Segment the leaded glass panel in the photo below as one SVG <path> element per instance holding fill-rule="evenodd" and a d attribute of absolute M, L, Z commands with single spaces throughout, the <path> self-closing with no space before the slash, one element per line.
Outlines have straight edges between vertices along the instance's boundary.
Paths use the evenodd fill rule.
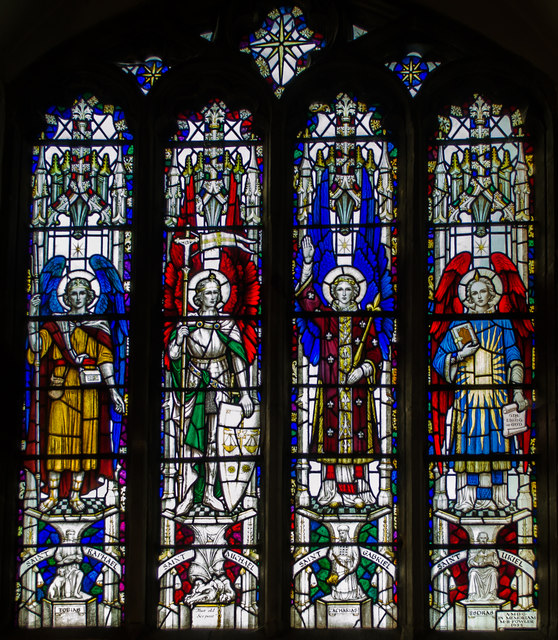
<path fill-rule="evenodd" d="M 296 628 L 395 628 L 397 617 L 397 551 L 396 547 L 397 493 L 397 417 L 395 317 L 397 242 L 397 150 L 385 127 L 380 110 L 341 93 L 332 104 L 312 104 L 305 131 L 300 133 L 295 151 L 295 180 L 293 241 L 294 305 L 292 342 L 291 509 L 292 592 L 291 623 Z"/>
<path fill-rule="evenodd" d="M 281 7 L 274 9 L 268 14 L 260 28 L 254 33 L 244 38 L 240 45 L 241 51 L 250 54 L 256 63 L 261 74 L 269 82 L 278 98 L 281 96 L 287 83 L 304 70 L 308 64 L 310 52 L 321 48 L 325 45 L 323 36 L 313 31 L 307 26 L 305 17 L 300 9 L 296 6 L 291 8 L 287 7 Z"/>
<path fill-rule="evenodd" d="M 429 149 L 429 207 L 428 268 L 430 328 L 429 398 L 430 561 L 431 565 L 430 606 L 431 627 L 442 630 L 502 630 L 537 627 L 536 515 L 535 426 L 533 377 L 535 365 L 533 313 L 534 301 L 533 150 L 524 130 L 523 113 L 492 102 L 479 94 L 463 105 L 453 105 L 439 115 L 439 130 Z"/>
<path fill-rule="evenodd" d="M 19 556 L 17 595 L 20 627 L 54 627 L 119 626 L 123 613 L 125 564 L 124 511 L 126 472 L 126 420 L 129 298 L 130 282 L 133 144 L 121 109 L 101 102 L 93 95 L 83 94 L 69 107 L 52 107 L 45 116 L 46 128 L 32 151 L 32 197 L 29 243 L 30 257 L 28 339 L 24 430 L 22 436 L 23 463 L 20 475 Z"/>
<path fill-rule="evenodd" d="M 252 115 L 246 111 L 231 111 L 220 100 L 214 100 L 201 111 L 179 115 L 176 132 L 166 150 L 166 189 L 167 211 L 165 223 L 163 325 L 164 342 L 163 371 L 161 498 L 161 552 L 158 573 L 160 584 L 159 626 L 163 628 L 192 628 L 239 629 L 254 628 L 258 623 L 259 579 L 259 504 L 261 477 L 260 445 L 261 315 L 261 233 L 262 144 L 252 131 Z"/>

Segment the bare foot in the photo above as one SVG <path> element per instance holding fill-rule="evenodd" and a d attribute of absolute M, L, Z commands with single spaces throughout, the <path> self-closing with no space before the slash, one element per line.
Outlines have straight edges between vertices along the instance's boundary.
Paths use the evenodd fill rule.
<path fill-rule="evenodd" d="M 85 510 L 85 506 L 84 502 L 80 499 L 78 495 L 72 495 L 70 498 L 69 503 L 72 510 L 73 511 L 77 513 L 81 513 Z"/>
<path fill-rule="evenodd" d="M 58 499 L 56 496 L 50 495 L 49 496 L 49 497 L 39 505 L 39 510 L 44 513 L 48 512 L 49 511 L 58 503 Z"/>

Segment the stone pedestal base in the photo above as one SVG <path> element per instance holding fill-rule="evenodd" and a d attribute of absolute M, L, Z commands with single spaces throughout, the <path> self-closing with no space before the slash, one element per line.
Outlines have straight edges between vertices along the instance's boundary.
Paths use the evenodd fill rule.
<path fill-rule="evenodd" d="M 59 601 L 46 598 L 42 599 L 43 617 L 43 625 L 49 627 L 86 627 L 97 626 L 97 605 L 96 598 L 93 597 L 86 600 L 78 599 Z"/>
<path fill-rule="evenodd" d="M 455 630 L 462 630 L 497 631 L 497 611 L 507 611 L 511 609 L 511 603 L 503 601 L 495 602 L 479 602 L 463 600 L 455 604 Z"/>
<path fill-rule="evenodd" d="M 321 598 L 316 601 L 316 627 L 321 629 L 342 628 L 372 628 L 372 606 L 371 599 L 367 599 L 359 601 L 334 601 Z"/>
<path fill-rule="evenodd" d="M 191 614 L 191 628 L 233 629 L 234 629 L 235 620 L 234 619 L 235 608 L 234 604 L 197 604 L 192 607 Z"/>

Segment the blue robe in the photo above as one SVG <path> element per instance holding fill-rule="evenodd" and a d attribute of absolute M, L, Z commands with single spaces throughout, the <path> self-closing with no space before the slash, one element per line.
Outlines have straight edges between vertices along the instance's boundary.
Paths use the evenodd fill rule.
<path fill-rule="evenodd" d="M 456 387 L 451 425 L 452 433 L 451 453 L 457 456 L 461 454 L 480 456 L 491 454 L 508 454 L 512 452 L 513 440 L 503 436 L 503 408 L 508 402 L 509 372 L 514 361 L 521 361 L 521 355 L 516 343 L 513 327 L 508 319 L 478 319 L 469 321 L 476 335 L 480 345 L 475 354 L 456 364 L 451 365 L 451 358 L 456 356 L 458 351 L 451 329 L 462 324 L 466 321 L 452 322 L 434 357 L 433 367 L 446 381 Z M 490 461 L 480 460 L 476 461 L 456 461 L 454 467 L 459 472 L 479 473 L 512 468 L 510 462 L 503 460 Z M 482 388 L 469 388 L 474 385 Z"/>

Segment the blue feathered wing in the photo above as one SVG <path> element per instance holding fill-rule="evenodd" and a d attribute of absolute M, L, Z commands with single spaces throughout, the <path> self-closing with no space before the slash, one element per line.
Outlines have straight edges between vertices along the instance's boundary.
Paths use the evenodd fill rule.
<path fill-rule="evenodd" d="M 375 204 L 372 187 L 367 170 L 363 170 L 362 179 L 361 226 L 357 235 L 353 264 L 365 277 L 367 282 L 367 289 L 360 306 L 365 309 L 368 304 L 374 304 L 379 297 L 379 310 L 383 312 L 393 312 L 395 308 L 394 293 L 388 258 L 385 245 L 381 242 L 382 228 L 381 221 L 376 212 Z M 394 330 L 394 317 L 382 315 L 374 318 L 374 324 L 383 358 L 387 360 Z"/>
<path fill-rule="evenodd" d="M 119 275 L 111 261 L 100 255 L 93 255 L 89 260 L 91 266 L 94 271 L 100 287 L 100 294 L 95 307 L 95 315 L 110 315 L 111 335 L 114 347 L 114 372 L 116 387 L 122 392 L 125 380 L 126 360 L 126 344 L 128 333 L 128 322 L 123 318 L 125 311 L 125 292 Z M 122 417 L 111 404 L 112 434 L 112 450 L 116 452 L 119 450 L 122 425 Z M 117 459 L 113 463 L 116 468 Z"/>

